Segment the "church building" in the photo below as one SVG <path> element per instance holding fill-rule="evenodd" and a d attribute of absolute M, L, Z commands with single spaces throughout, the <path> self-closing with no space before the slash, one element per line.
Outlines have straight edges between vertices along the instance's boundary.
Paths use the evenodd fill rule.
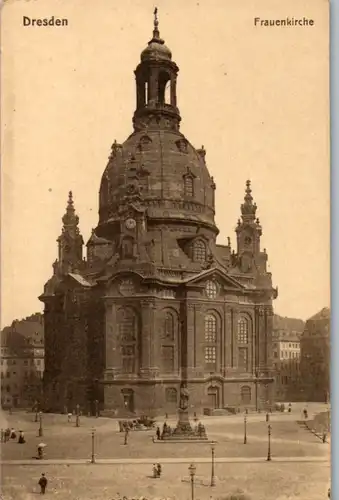
<path fill-rule="evenodd" d="M 177 80 L 179 68 L 173 60 L 171 52 L 160 37 L 157 15 L 155 10 L 153 37 L 143 51 L 135 72 L 136 90 L 136 107 L 133 118 L 133 133 L 122 143 L 114 141 L 108 163 L 102 175 L 99 197 L 99 221 L 87 244 L 87 255 L 84 259 L 82 238 L 71 191 L 58 242 L 58 258 L 53 265 L 53 275 L 45 285 L 40 299 L 44 304 L 45 344 L 44 402 L 45 410 L 75 409 L 78 404 L 85 413 L 99 409 L 104 416 L 132 413 L 161 414 L 175 412 L 179 403 L 180 387 L 187 386 L 191 412 L 208 412 L 223 408 L 263 408 L 272 403 L 274 382 L 272 367 L 273 300 L 278 295 L 267 267 L 267 252 L 259 246 L 262 232 L 249 181 L 244 182 L 245 192 L 236 229 L 236 249 L 217 243 L 218 229 L 215 223 L 215 205 L 216 185 L 207 167 L 205 147 L 194 148 L 180 130 L 181 119 L 177 99 Z"/>

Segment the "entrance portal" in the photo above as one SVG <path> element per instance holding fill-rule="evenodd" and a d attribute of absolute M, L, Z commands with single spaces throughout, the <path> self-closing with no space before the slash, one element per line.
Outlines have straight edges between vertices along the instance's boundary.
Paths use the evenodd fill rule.
<path fill-rule="evenodd" d="M 123 397 L 124 409 L 132 413 L 134 412 L 134 391 L 131 389 L 123 389 L 122 392 Z"/>
<path fill-rule="evenodd" d="M 210 386 L 208 389 L 208 406 L 211 408 L 215 409 L 220 408 L 220 391 L 219 387 L 215 386 Z"/>

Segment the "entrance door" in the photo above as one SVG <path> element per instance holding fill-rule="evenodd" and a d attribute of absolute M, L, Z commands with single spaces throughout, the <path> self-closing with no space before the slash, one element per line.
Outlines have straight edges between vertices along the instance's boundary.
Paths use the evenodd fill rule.
<path fill-rule="evenodd" d="M 209 387 L 208 390 L 208 395 L 209 407 L 214 409 L 219 408 L 220 402 L 219 392 L 219 388 L 217 387 Z"/>
<path fill-rule="evenodd" d="M 134 411 L 134 394 L 133 390 L 130 389 L 123 392 L 124 408 L 128 411 L 133 413 Z"/>

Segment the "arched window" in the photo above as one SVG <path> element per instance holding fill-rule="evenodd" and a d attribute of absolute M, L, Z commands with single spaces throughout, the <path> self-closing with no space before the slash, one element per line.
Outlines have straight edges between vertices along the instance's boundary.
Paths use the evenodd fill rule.
<path fill-rule="evenodd" d="M 206 261 L 206 247 L 205 243 L 201 240 L 198 240 L 194 242 L 193 249 L 193 261 L 196 262 L 200 262 L 202 263 Z"/>
<path fill-rule="evenodd" d="M 158 95 L 159 103 L 162 104 L 170 103 L 170 79 L 169 75 L 165 72 L 161 72 L 158 78 Z"/>
<path fill-rule="evenodd" d="M 207 297 L 210 299 L 215 299 L 217 296 L 218 289 L 217 284 L 213 281 L 207 281 L 205 289 Z"/>
<path fill-rule="evenodd" d="M 168 312 L 166 312 L 164 322 L 164 338 L 172 342 L 174 341 L 174 319 L 172 313 Z"/>
<path fill-rule="evenodd" d="M 121 348 L 122 362 L 122 367 L 123 373 L 137 373 L 138 345 L 137 346 L 138 337 L 138 319 L 136 313 L 130 308 L 123 308 L 118 311 L 117 319 L 118 325 L 118 330 Z"/>
<path fill-rule="evenodd" d="M 161 354 L 162 360 L 161 364 L 163 373 L 173 373 L 177 371 L 178 367 L 178 363 L 176 362 L 177 344 L 177 338 L 176 334 L 177 324 L 177 320 L 173 312 L 168 311 L 164 311 L 162 331 L 161 350 Z"/>
<path fill-rule="evenodd" d="M 238 329 L 237 333 L 238 351 L 238 367 L 242 369 L 243 371 L 247 372 L 248 370 L 249 359 L 248 358 L 248 352 L 249 330 L 249 324 L 248 319 L 244 317 L 240 317 L 238 320 Z"/>
<path fill-rule="evenodd" d="M 166 388 L 165 394 L 166 402 L 171 403 L 177 403 L 178 396 L 177 395 L 177 389 L 175 388 Z"/>
<path fill-rule="evenodd" d="M 147 81 L 145 82 L 144 93 L 145 91 L 144 96 L 144 102 L 146 106 L 147 106 L 149 98 L 148 93 L 148 83 Z"/>
<path fill-rule="evenodd" d="M 238 321 L 238 331 L 237 336 L 238 344 L 248 344 L 248 320 L 244 317 L 240 317 Z"/>
<path fill-rule="evenodd" d="M 241 387 L 241 403 L 244 404 L 250 404 L 251 402 L 251 388 L 248 386 L 245 386 Z"/>
<path fill-rule="evenodd" d="M 194 186 L 193 177 L 190 175 L 185 175 L 184 180 L 184 196 L 192 198 L 194 195 Z"/>
<path fill-rule="evenodd" d="M 207 371 L 212 372 L 216 371 L 217 361 L 217 321 L 216 317 L 212 314 L 207 314 L 205 317 L 205 366 Z"/>

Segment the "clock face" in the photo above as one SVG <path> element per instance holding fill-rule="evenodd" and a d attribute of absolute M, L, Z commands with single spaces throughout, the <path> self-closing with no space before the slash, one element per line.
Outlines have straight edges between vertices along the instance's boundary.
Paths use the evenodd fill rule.
<path fill-rule="evenodd" d="M 125 222 L 126 228 L 129 229 L 134 229 L 136 225 L 136 221 L 132 218 L 128 218 Z"/>

